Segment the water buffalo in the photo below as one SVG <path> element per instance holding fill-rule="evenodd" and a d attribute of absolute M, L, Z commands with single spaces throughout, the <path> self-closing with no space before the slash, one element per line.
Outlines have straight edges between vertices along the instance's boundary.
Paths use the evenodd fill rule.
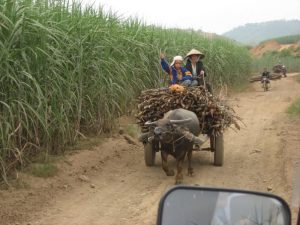
<path fill-rule="evenodd" d="M 160 142 L 161 150 L 162 163 L 162 167 L 165 172 L 167 176 L 174 176 L 174 170 L 169 169 L 168 165 L 167 160 L 168 155 L 172 155 L 176 159 L 177 165 L 177 174 L 175 179 L 177 184 L 182 183 L 183 179 L 182 169 L 184 160 L 187 154 L 188 160 L 188 175 L 191 176 L 193 175 L 193 169 L 191 164 L 193 145 L 196 144 L 201 145 L 202 141 L 197 137 L 200 133 L 199 120 L 194 112 L 183 109 L 176 109 L 170 111 L 166 113 L 162 119 L 152 122 L 146 122 L 145 126 L 146 125 L 150 127 L 149 132 L 147 135 L 149 141 L 154 140 Z"/>

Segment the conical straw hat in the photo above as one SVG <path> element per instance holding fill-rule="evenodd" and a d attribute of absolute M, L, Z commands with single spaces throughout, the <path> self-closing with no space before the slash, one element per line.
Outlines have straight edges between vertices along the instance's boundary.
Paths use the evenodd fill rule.
<path fill-rule="evenodd" d="M 203 53 L 195 49 L 191 49 L 193 50 L 190 50 L 187 54 L 185 58 L 186 58 L 192 55 L 199 55 L 201 60 L 202 59 L 206 56 L 203 54 Z"/>

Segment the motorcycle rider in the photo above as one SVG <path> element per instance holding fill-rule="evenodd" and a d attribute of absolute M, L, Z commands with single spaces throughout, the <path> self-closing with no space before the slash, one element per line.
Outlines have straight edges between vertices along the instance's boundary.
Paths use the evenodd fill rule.
<path fill-rule="evenodd" d="M 261 83 L 263 83 L 263 79 L 264 77 L 267 78 L 267 83 L 270 83 L 270 73 L 267 69 L 266 67 L 265 67 L 261 76 Z"/>
<path fill-rule="evenodd" d="M 287 77 L 286 72 L 287 74 L 287 70 L 285 65 L 282 65 L 282 71 L 284 76 Z"/>

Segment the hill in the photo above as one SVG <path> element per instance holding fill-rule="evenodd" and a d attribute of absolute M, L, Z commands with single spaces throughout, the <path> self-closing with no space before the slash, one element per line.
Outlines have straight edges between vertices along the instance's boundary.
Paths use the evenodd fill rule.
<path fill-rule="evenodd" d="M 223 34 L 223 36 L 230 38 L 242 43 L 246 44 L 255 45 L 265 40 L 272 39 L 284 36 L 296 35 L 300 34 L 300 20 L 276 20 L 278 21 L 273 21 L 258 23 L 250 23 L 243 26 L 240 26 L 229 31 Z"/>

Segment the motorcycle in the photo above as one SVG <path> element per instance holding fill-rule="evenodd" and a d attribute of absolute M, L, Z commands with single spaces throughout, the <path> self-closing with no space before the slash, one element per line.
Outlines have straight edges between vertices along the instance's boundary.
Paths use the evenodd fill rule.
<path fill-rule="evenodd" d="M 291 225 L 291 211 L 285 200 L 273 194 L 249 191 L 215 188 L 210 188 L 195 186 L 176 186 L 167 191 L 166 193 L 161 199 L 159 205 L 157 221 L 156 225 Z M 298 215 L 298 221 L 297 225 L 300 225 L 299 214 Z"/>
<path fill-rule="evenodd" d="M 283 71 L 283 76 L 286 77 L 287 77 L 286 72 L 287 74 L 287 69 L 284 67 L 283 66 L 282 73 Z"/>
<path fill-rule="evenodd" d="M 264 91 L 268 91 L 270 86 L 270 82 L 268 78 L 267 77 L 263 77 L 261 83 L 262 81 L 262 87 Z"/>
<path fill-rule="evenodd" d="M 286 65 L 279 64 L 277 66 L 276 64 L 273 68 L 273 72 L 278 74 L 282 74 L 284 77 L 288 77 L 287 76 L 286 72 L 287 74 L 287 70 L 285 66 Z"/>

